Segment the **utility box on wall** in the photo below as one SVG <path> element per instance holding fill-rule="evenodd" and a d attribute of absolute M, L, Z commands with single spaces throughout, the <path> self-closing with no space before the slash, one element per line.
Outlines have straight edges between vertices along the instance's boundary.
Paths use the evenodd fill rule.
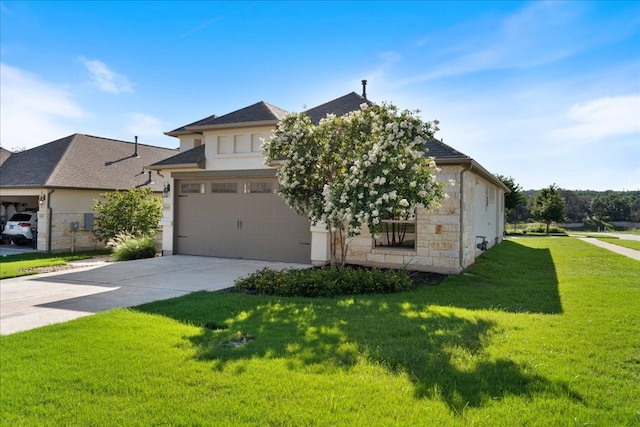
<path fill-rule="evenodd" d="M 78 231 L 79 229 L 79 222 L 75 221 L 74 221 L 70 223 L 71 231 Z"/>
<path fill-rule="evenodd" d="M 94 221 L 94 214 L 92 213 L 84 213 L 84 229 L 86 230 L 93 231 Z"/>

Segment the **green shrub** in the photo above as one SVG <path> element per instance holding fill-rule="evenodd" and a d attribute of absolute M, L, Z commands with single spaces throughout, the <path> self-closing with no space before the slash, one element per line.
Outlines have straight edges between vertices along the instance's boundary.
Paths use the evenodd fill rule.
<path fill-rule="evenodd" d="M 107 247 L 112 248 L 113 252 L 113 256 L 116 261 L 123 261 L 155 257 L 156 252 L 154 240 L 151 236 L 135 236 L 125 233 L 121 233 L 109 240 Z"/>
<path fill-rule="evenodd" d="M 522 234 L 533 233 L 537 233 L 546 234 L 546 224 L 542 223 L 533 223 L 528 225 Z M 551 225 L 549 228 L 549 234 L 566 234 L 566 230 L 556 225 Z"/>
<path fill-rule="evenodd" d="M 265 268 L 244 278 L 236 280 L 234 287 L 238 290 L 253 292 L 261 294 L 284 296 L 323 297 L 330 296 L 356 294 L 387 293 L 400 292 L 413 288 L 413 283 L 408 273 L 400 270 L 387 270 L 345 267 L 329 267 L 325 268 L 274 270 L 269 268 Z"/>
<path fill-rule="evenodd" d="M 118 191 L 101 194 L 101 200 L 94 200 L 94 210 L 97 214 L 94 224 L 99 239 L 104 242 L 108 242 L 116 237 L 121 233 L 138 236 L 153 235 L 156 231 L 162 215 L 163 204 L 161 199 L 154 196 L 149 186 L 140 188 L 133 188 L 126 191 Z"/>

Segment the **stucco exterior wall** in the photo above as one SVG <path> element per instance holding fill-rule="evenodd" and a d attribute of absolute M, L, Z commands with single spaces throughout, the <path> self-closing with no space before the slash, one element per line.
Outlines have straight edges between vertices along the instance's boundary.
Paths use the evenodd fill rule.
<path fill-rule="evenodd" d="M 38 226 L 37 247 L 38 251 L 48 251 L 57 252 L 70 251 L 93 250 L 103 248 L 102 243 L 98 241 L 92 230 L 87 228 L 91 224 L 85 224 L 85 213 L 93 214 L 93 200 L 99 198 L 101 192 L 92 190 L 58 189 L 53 190 L 45 189 L 48 200 L 45 200 L 38 212 Z M 78 230 L 72 230 L 71 223 L 78 222 Z"/>
<path fill-rule="evenodd" d="M 260 147 L 262 142 L 261 139 L 269 137 L 273 128 L 272 126 L 258 126 L 241 129 L 226 129 L 204 132 L 203 136 L 205 145 L 206 170 L 233 170 L 264 169 L 269 167 L 264 164 L 264 157 Z"/>

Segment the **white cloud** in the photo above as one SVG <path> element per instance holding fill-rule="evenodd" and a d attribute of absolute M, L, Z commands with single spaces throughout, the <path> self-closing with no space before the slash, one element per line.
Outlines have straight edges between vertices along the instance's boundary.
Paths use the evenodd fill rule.
<path fill-rule="evenodd" d="M 0 141 L 3 147 L 10 149 L 16 147 L 31 148 L 74 133 L 73 122 L 88 115 L 83 108 L 77 104 L 69 90 L 63 86 L 43 81 L 36 76 L 14 67 L 0 63 L 0 92 L 1 96 L 0 111 Z"/>
<path fill-rule="evenodd" d="M 98 60 L 89 60 L 81 57 L 80 60 L 89 72 L 89 76 L 93 84 L 100 90 L 104 92 L 115 94 L 126 92 L 133 92 L 133 86 L 126 76 L 117 73 L 113 71 L 104 63 Z"/>
<path fill-rule="evenodd" d="M 640 94 L 634 95 L 598 98 L 577 104 L 571 106 L 566 115 L 570 125 L 552 132 L 553 137 L 561 138 L 581 139 L 589 141 L 600 140 L 619 135 L 640 134 Z"/>
<path fill-rule="evenodd" d="M 165 130 L 166 124 L 158 118 L 152 115 L 141 113 L 132 113 L 127 115 L 127 119 L 128 125 L 126 126 L 128 131 L 131 135 L 136 135 L 141 138 L 141 142 L 144 142 L 144 139 L 153 140 L 158 138 Z"/>
<path fill-rule="evenodd" d="M 460 75 L 488 70 L 535 67 L 556 62 L 584 51 L 596 46 L 600 46 L 625 37 L 634 31 L 635 22 L 602 22 L 599 31 L 593 31 L 593 27 L 584 20 L 582 4 L 569 2 L 532 2 L 501 20 L 489 19 L 461 24 L 423 38 L 418 44 L 421 48 L 418 55 L 425 55 L 430 64 L 428 73 L 422 72 L 399 81 L 403 86 L 440 78 Z M 469 33 L 474 34 L 472 38 L 468 37 Z"/>

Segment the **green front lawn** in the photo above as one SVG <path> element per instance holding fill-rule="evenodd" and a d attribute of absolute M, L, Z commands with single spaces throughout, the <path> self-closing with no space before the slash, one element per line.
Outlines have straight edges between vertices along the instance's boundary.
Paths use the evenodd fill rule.
<path fill-rule="evenodd" d="M 631 249 L 638 250 L 640 251 L 640 241 L 638 240 L 622 239 L 618 238 L 614 238 L 596 237 L 601 241 L 612 244 L 620 246 Z"/>
<path fill-rule="evenodd" d="M 573 238 L 513 238 L 487 252 L 471 269 L 436 286 L 423 287 L 406 293 L 317 299 L 253 296 L 237 293 L 195 293 L 184 297 L 105 313 L 0 338 L 0 417 L 6 425 L 161 425 L 505 425 L 578 425 L 640 425 L 640 263 Z M 251 337 L 246 344 L 235 347 L 223 345 L 247 334 Z"/>
<path fill-rule="evenodd" d="M 10 278 L 34 274 L 37 274 L 39 268 L 62 266 L 66 265 L 70 261 L 89 259 L 95 256 L 110 253 L 110 251 L 101 250 L 103 251 L 96 251 L 52 254 L 35 252 L 5 256 L 0 258 L 0 279 Z"/>

